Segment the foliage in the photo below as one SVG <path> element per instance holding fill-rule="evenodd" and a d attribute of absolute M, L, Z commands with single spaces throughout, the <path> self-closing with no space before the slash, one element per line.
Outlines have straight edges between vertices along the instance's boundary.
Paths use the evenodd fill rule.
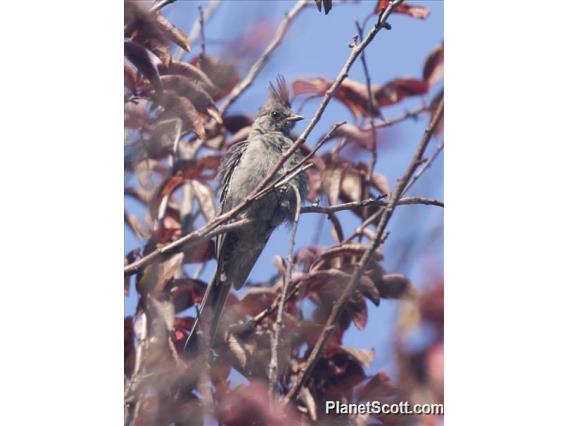
<path fill-rule="evenodd" d="M 324 412 L 324 400 L 337 400 L 346 402 L 411 400 L 439 402 L 443 400 L 441 353 L 443 346 L 443 288 L 441 283 L 422 295 L 403 274 L 384 271 L 381 252 L 364 241 L 380 220 L 386 204 L 379 201 L 392 192 L 386 177 L 374 171 L 374 162 L 351 161 L 344 148 L 352 144 L 368 154 L 376 152 L 376 129 L 393 123 L 378 119 L 381 110 L 412 97 L 428 95 L 443 73 L 443 45 L 434 48 L 425 60 L 423 75 L 412 78 L 399 78 L 380 86 L 345 78 L 332 98 L 346 107 L 352 119 L 319 141 L 335 140 L 335 148 L 322 154 L 305 142 L 300 148 L 305 155 L 313 155 L 309 170 L 309 200 L 317 205 L 325 200 L 328 206 L 354 202 L 350 209 L 362 225 L 359 233 L 346 237 L 341 222 L 333 212 L 321 211 L 332 221 L 337 242 L 333 246 L 309 245 L 295 248 L 291 266 L 279 256 L 275 261 L 275 276 L 268 282 L 251 284 L 241 295 L 231 294 L 223 316 L 231 331 L 214 342 L 212 355 L 185 353 L 184 346 L 196 317 L 187 314 L 202 301 L 207 285 L 199 276 L 208 262 L 215 262 L 212 233 L 204 233 L 191 244 L 164 251 L 165 247 L 216 219 L 216 174 L 225 150 L 233 144 L 247 138 L 253 115 L 228 113 L 220 106 L 246 77 L 240 75 L 235 64 L 206 54 L 203 48 L 187 62 L 176 59 L 176 48 L 190 53 L 196 42 L 166 20 L 157 7 L 148 8 L 138 2 L 125 2 L 124 116 L 126 133 L 125 168 L 129 181 L 124 194 L 144 206 L 147 220 L 141 221 L 131 212 L 125 211 L 125 225 L 146 244 L 125 256 L 126 268 L 154 253 L 152 260 L 125 274 L 125 294 L 133 278 L 139 301 L 136 315 L 124 319 L 125 393 L 125 422 L 140 425 L 202 425 L 208 415 L 225 425 L 356 424 L 400 424 L 397 416 L 358 416 L 328 418 Z M 368 301 L 377 308 L 384 299 L 403 300 L 406 307 L 399 326 L 401 339 L 397 349 L 401 377 L 396 385 L 383 371 L 369 376 L 365 371 L 374 358 L 374 352 L 344 345 L 343 338 L 351 324 L 361 330 L 368 326 Z M 326 342 L 321 356 L 309 367 L 309 356 L 320 335 L 327 333 L 323 325 L 369 249 L 372 255 L 363 267 L 355 292 L 350 296 Z M 404 336 L 411 323 L 414 327 L 421 321 L 434 327 L 437 337 L 434 345 L 417 360 L 403 347 Z M 335 82 L 318 76 L 298 79 L 290 84 L 296 100 L 323 97 Z M 284 296 L 285 308 L 276 361 L 271 350 L 279 303 Z M 401 3 L 392 11 L 423 19 L 430 13 L 424 7 Z M 434 93 L 431 104 L 399 120 L 423 113 L 433 113 L 442 96 Z M 247 385 L 232 386 L 230 380 L 232 370 L 247 378 Z M 277 362 L 277 382 L 273 390 L 269 380 L 270 361 Z M 281 295 L 288 265 L 293 269 L 286 296 Z M 316 7 L 330 13 L 333 2 L 315 0 Z M 389 2 L 380 0 L 369 12 L 383 13 Z M 285 397 L 300 379 L 304 382 L 297 396 Z M 199 265 L 197 274 L 190 278 L 184 265 Z M 434 131 L 440 135 L 441 121 Z M 309 315 L 305 306 L 314 306 Z"/>

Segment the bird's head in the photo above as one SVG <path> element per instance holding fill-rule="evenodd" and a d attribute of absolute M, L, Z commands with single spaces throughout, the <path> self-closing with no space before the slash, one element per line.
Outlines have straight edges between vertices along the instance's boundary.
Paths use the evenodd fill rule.
<path fill-rule="evenodd" d="M 268 99 L 264 106 L 259 109 L 253 127 L 263 132 L 280 132 L 288 135 L 296 122 L 303 119 L 303 117 L 294 113 L 290 104 L 288 88 L 284 79 L 282 76 L 277 76 L 276 85 L 271 83 Z"/>

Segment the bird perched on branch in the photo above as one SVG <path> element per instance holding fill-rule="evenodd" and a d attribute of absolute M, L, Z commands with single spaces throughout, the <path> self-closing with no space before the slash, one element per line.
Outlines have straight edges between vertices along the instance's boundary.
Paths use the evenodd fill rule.
<path fill-rule="evenodd" d="M 200 315 L 188 339 L 188 345 L 197 333 L 199 322 L 203 322 L 203 332 L 213 343 L 225 303 L 231 288 L 241 289 L 274 229 L 283 222 L 293 220 L 297 204 L 295 186 L 303 201 L 306 190 L 306 176 L 302 172 L 280 187 L 254 202 L 239 215 L 236 219 L 251 218 L 253 223 L 216 237 L 217 269 L 201 303 Z M 279 75 L 275 85 L 271 83 L 267 101 L 258 111 L 248 139 L 233 145 L 228 151 L 220 170 L 220 201 L 222 213 L 229 211 L 250 195 L 278 161 L 286 150 L 293 144 L 290 133 L 295 123 L 304 118 L 293 112 L 290 103 L 288 88 L 284 79 Z M 275 176 L 273 182 L 282 177 L 286 171 L 301 162 L 302 156 L 299 152 L 294 152 Z"/>

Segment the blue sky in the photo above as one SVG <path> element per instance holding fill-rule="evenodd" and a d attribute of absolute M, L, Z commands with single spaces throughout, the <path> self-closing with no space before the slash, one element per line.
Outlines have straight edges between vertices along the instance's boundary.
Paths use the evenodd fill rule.
<path fill-rule="evenodd" d="M 292 24 L 284 40 L 248 91 L 231 108 L 231 112 L 254 112 L 264 101 L 269 83 L 280 72 L 290 82 L 297 78 L 322 77 L 334 79 L 349 54 L 348 44 L 356 32 L 355 21 L 361 22 L 373 9 L 375 1 L 363 1 L 357 4 L 336 4 L 327 16 L 313 7 L 305 8 Z M 409 276 L 417 287 L 423 288 L 443 274 L 443 210 L 436 207 L 422 206 L 401 206 L 396 212 L 388 227 L 391 232 L 384 251 L 384 265 L 388 272 L 401 272 Z M 393 27 L 391 31 L 381 31 L 366 51 L 372 82 L 378 85 L 398 77 L 421 77 L 425 56 L 437 45 L 443 41 L 443 1 L 414 1 L 431 9 L 431 14 L 425 21 L 402 15 L 392 15 L 389 21 Z M 222 3 L 216 14 L 206 25 L 207 53 L 213 56 L 225 54 L 225 44 L 260 20 L 271 22 L 276 26 L 284 14 L 295 3 L 287 1 L 234 1 Z M 369 321 L 366 329 L 362 332 L 350 327 L 345 338 L 345 344 L 365 349 L 375 348 L 376 358 L 367 373 L 385 370 L 391 375 L 395 374 L 391 350 L 392 336 L 400 303 L 396 301 L 382 301 L 379 309 L 369 304 Z M 387 177 L 392 189 L 397 179 L 404 171 L 430 118 L 424 115 L 416 121 L 408 121 L 379 133 L 379 149 L 376 170 Z M 287 256 L 288 229 L 282 226 L 273 235 L 251 274 L 255 282 L 270 277 L 275 271 L 272 262 L 274 255 Z M 408 194 L 443 199 L 443 153 Z M 206 5 L 205 1 L 180 1 L 164 9 L 165 16 L 178 26 L 188 32 L 197 16 L 197 4 Z M 345 120 L 353 122 L 351 115 L 341 104 L 332 101 L 308 140 L 310 145 L 334 123 Z M 297 246 L 305 245 L 310 240 L 319 220 L 319 215 L 302 215 L 299 225 Z M 420 106 L 421 99 L 417 98 L 404 100 L 400 105 L 386 108 L 382 111 L 386 118 L 396 116 L 405 109 Z M 348 211 L 339 215 L 347 234 L 359 223 Z M 125 252 L 143 244 L 127 228 L 125 232 Z M 362 63 L 358 60 L 350 71 L 349 78 L 364 82 Z M 326 246 L 334 243 L 326 222 L 319 242 Z M 307 103 L 302 112 L 304 116 L 310 118 L 320 101 L 314 100 Z M 125 315 L 132 314 L 136 301 L 132 296 L 125 300 Z M 203 276 L 207 281 L 215 264 L 211 261 Z M 380 144 L 382 139 L 388 137 L 393 142 L 383 148 Z M 441 139 L 432 141 L 428 152 L 432 152 Z M 128 201 L 126 207 L 140 213 L 138 208 Z M 242 76 L 247 71 L 247 63 L 242 65 Z M 301 131 L 305 123 L 300 122 L 296 130 Z M 438 86 L 425 99 L 437 93 Z M 199 45 L 193 45 L 194 52 L 199 52 Z"/>

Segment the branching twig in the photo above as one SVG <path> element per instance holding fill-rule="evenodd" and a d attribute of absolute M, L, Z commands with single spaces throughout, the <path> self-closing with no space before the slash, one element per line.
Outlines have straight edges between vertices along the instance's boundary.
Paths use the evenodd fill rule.
<path fill-rule="evenodd" d="M 444 145 L 444 143 L 440 143 L 442 144 L 438 145 L 434 153 L 433 154 L 419 171 L 414 175 L 412 179 L 408 184 L 406 188 L 404 189 L 403 194 L 404 195 L 421 176 L 431 165 L 443 149 Z"/>
<path fill-rule="evenodd" d="M 306 206 L 301 209 L 301 214 L 310 213 L 320 213 L 327 214 L 345 210 L 349 210 L 367 207 L 372 205 L 380 207 L 385 207 L 389 204 L 383 200 L 377 200 L 373 198 L 370 198 L 362 201 L 357 201 L 329 206 Z M 406 197 L 399 200 L 398 205 L 416 205 L 420 204 L 425 205 L 431 205 L 444 208 L 444 203 L 438 200 L 419 197 Z"/>
<path fill-rule="evenodd" d="M 246 76 L 234 87 L 225 100 L 223 104 L 219 109 L 220 114 L 224 115 L 228 109 L 252 83 L 269 58 L 272 53 L 281 42 L 288 29 L 291 22 L 307 4 L 307 0 L 299 0 L 287 13 L 277 29 L 274 37 L 259 58 L 253 65 Z"/>
<path fill-rule="evenodd" d="M 291 280 L 293 257 L 293 252 L 295 244 L 295 239 L 299 220 L 301 205 L 301 196 L 297 187 L 295 186 L 290 186 L 294 190 L 296 201 L 296 208 L 290 236 L 290 240 L 288 250 L 286 270 L 283 280 L 282 292 L 278 309 L 271 351 L 271 358 L 269 366 L 269 381 L 271 391 L 274 391 L 276 386 L 278 373 L 278 347 L 281 329 L 282 329 L 285 304 L 289 285 Z"/>
<path fill-rule="evenodd" d="M 317 341 L 314 346 L 304 366 L 300 371 L 297 381 L 288 392 L 286 396 L 287 401 L 295 398 L 321 355 L 329 335 L 335 330 L 335 326 L 337 319 L 342 312 L 346 304 L 353 294 L 359 282 L 361 276 L 365 268 L 372 256 L 374 252 L 383 240 L 386 227 L 405 189 L 422 160 L 424 152 L 430 140 L 436 126 L 441 118 L 444 106 L 444 102 L 442 98 L 431 121 L 425 131 L 421 141 L 403 176 L 398 181 L 395 191 L 390 194 L 387 205 L 385 208 L 370 245 L 363 255 L 350 280 L 341 296 L 334 304 L 330 314 Z"/>

